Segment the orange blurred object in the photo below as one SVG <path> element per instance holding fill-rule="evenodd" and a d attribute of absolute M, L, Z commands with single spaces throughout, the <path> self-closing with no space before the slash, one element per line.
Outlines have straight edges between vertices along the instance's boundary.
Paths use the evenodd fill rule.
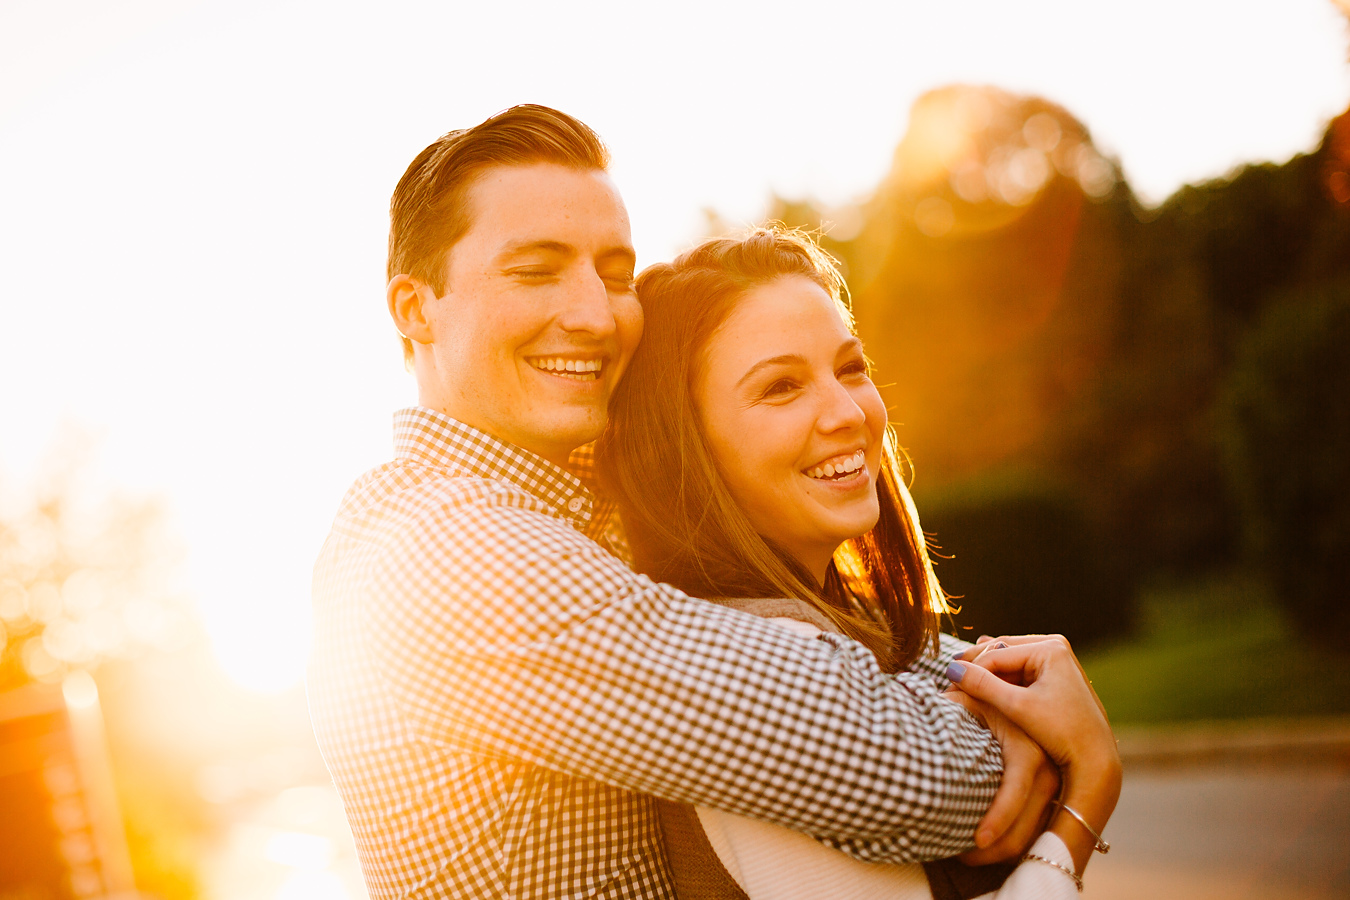
<path fill-rule="evenodd" d="M 33 684 L 0 694 L 0 836 L 0 896 L 82 900 L 90 898 L 131 900 L 135 895 L 132 872 L 110 772 L 96 687 L 91 677 L 82 670 L 67 678 L 62 686 Z"/>

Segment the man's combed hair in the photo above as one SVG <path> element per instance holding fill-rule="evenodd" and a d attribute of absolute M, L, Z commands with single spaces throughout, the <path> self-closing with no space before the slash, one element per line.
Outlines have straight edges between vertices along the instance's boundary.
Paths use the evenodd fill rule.
<path fill-rule="evenodd" d="M 742 239 L 711 239 L 667 264 L 652 265 L 639 276 L 637 290 L 646 321 L 643 340 L 610 401 L 610 423 L 597 445 L 600 471 L 619 502 L 638 570 L 701 597 L 794 597 L 813 605 L 846 633 L 871 649 L 885 671 L 897 671 L 935 644 L 939 613 L 946 611 L 945 598 L 934 575 L 891 430 L 886 429 L 878 487 L 880 519 L 872 531 L 846 542 L 836 551 L 823 586 L 783 548 L 756 532 L 730 491 L 706 439 L 695 402 L 695 388 L 708 341 L 748 291 L 787 276 L 807 277 L 831 295 L 852 332 L 853 317 L 841 297 L 843 285 L 836 263 L 808 235 L 780 228 L 759 229 Z"/>
<path fill-rule="evenodd" d="M 580 169 L 607 169 L 610 155 L 597 134 L 582 122 L 566 114 L 544 106 L 529 104 L 512 107 L 473 127 L 447 133 L 425 148 L 412 162 L 400 180 L 391 198 L 387 280 L 404 273 L 430 286 L 439 295 L 445 288 L 446 253 L 472 225 L 466 196 L 477 175 L 494 166 L 518 166 L 549 163 Z M 405 361 L 411 361 L 412 343 L 403 337 Z"/>

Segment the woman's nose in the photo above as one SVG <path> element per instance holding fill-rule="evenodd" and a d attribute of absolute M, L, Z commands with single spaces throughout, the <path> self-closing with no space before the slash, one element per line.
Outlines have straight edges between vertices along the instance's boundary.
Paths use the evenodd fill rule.
<path fill-rule="evenodd" d="M 860 428 L 865 422 L 866 417 L 864 411 L 846 387 L 836 381 L 832 381 L 827 389 L 817 421 L 817 428 L 823 433 L 830 433 L 839 430 Z"/>

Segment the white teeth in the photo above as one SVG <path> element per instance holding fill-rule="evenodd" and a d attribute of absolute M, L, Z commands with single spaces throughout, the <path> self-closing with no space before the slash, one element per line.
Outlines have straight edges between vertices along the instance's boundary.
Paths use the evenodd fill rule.
<path fill-rule="evenodd" d="M 538 369 L 556 374 L 563 377 L 571 377 L 581 380 L 592 380 L 599 375 L 603 367 L 602 361 L 598 359 L 590 359 L 582 360 L 557 357 L 539 358 L 530 360 L 531 365 Z"/>
<path fill-rule="evenodd" d="M 855 472 L 865 465 L 865 456 L 863 451 L 859 450 L 850 456 L 842 460 L 829 462 L 821 466 L 816 466 L 805 473 L 816 479 L 830 478 L 842 474 Z"/>

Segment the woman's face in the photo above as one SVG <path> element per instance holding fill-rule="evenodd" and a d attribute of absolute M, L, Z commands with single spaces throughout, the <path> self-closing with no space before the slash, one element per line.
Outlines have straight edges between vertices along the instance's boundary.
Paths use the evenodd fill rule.
<path fill-rule="evenodd" d="M 876 490 L 886 418 L 885 407 L 867 372 L 862 346 L 846 325 L 837 306 L 826 291 L 804 276 L 786 276 L 749 291 L 708 343 L 694 389 L 704 432 L 733 496 L 761 535 L 778 542 L 821 580 L 836 548 L 844 541 L 872 529 L 880 515 Z"/>

